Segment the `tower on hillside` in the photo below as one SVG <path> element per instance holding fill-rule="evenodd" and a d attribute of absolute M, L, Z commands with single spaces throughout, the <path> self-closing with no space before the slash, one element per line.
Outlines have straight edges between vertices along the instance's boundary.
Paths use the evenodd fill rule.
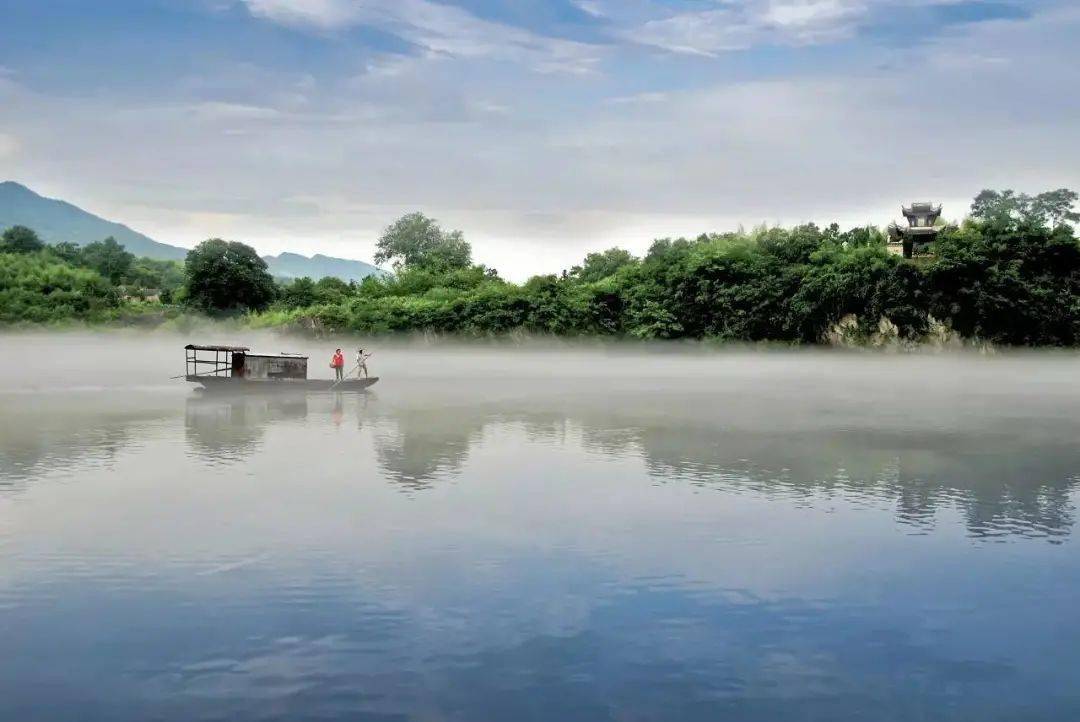
<path fill-rule="evenodd" d="M 935 225 L 941 213 L 941 205 L 934 206 L 932 202 L 915 202 L 907 207 L 900 207 L 907 221 L 907 227 L 903 227 L 896 223 L 892 223 L 888 228 L 889 234 L 889 249 L 898 253 L 902 252 L 904 258 L 910 258 L 914 255 L 923 251 L 935 240 L 940 228 Z"/>

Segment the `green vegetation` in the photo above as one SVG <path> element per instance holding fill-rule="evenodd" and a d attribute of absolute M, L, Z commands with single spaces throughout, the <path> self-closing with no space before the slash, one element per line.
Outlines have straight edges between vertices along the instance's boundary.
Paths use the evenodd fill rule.
<path fill-rule="evenodd" d="M 1076 346 L 1080 341 L 1080 248 L 1073 230 L 1075 193 L 1064 189 L 1032 196 L 1006 191 L 985 191 L 976 198 L 967 221 L 943 228 L 930 256 L 908 261 L 887 251 L 884 233 L 872 227 L 842 231 L 834 224 L 823 229 L 813 224 L 655 241 L 642 259 L 618 248 L 587 255 L 582 264 L 560 274 L 536 276 L 521 285 L 505 281 L 492 269 L 472 263 L 471 248 L 460 231 L 446 231 L 420 213 L 407 215 L 389 227 L 379 240 L 377 261 L 393 263 L 395 274 L 348 283 L 331 278 L 275 284 L 252 248 L 212 238 L 189 253 L 182 278 L 177 264 L 155 268 L 143 259 L 123 259 L 123 249 L 106 241 L 78 250 L 63 245 L 0 256 L 0 321 L 43 322 L 63 317 L 94 318 L 93 309 L 128 303 L 132 294 L 113 291 L 122 284 L 154 282 L 185 308 L 211 314 L 246 312 L 245 321 L 254 326 L 291 328 L 308 332 L 429 332 L 489 337 L 518 331 L 569 336 L 601 336 L 650 339 L 688 338 L 816 344 L 842 335 L 857 342 L 889 329 L 897 337 L 914 341 L 943 332 L 999 344 Z M 74 294 L 83 301 L 62 306 L 42 300 L 55 293 Z M 19 248 L 33 248 L 21 230 L 10 241 Z M 45 266 L 59 281 L 50 284 L 27 279 L 45 276 Z M 50 314 L 31 310 L 48 306 Z"/>
<path fill-rule="evenodd" d="M 66 320 L 72 318 L 101 318 L 105 312 L 118 306 L 120 300 L 114 287 L 96 272 L 85 268 L 75 267 L 58 259 L 46 250 L 27 253 L 0 253 L 0 323 L 10 324 L 19 322 L 44 323 Z"/>
<path fill-rule="evenodd" d="M 378 241 L 374 259 L 377 264 L 391 263 L 396 270 L 421 267 L 437 271 L 450 271 L 466 267 L 471 263 L 471 246 L 464 240 L 462 232 L 458 230 L 447 232 L 440 228 L 435 221 L 419 213 L 412 213 L 404 216 L 386 229 Z"/>
<path fill-rule="evenodd" d="M 168 303 L 180 291 L 183 280 L 183 267 L 177 262 L 135 258 L 111 237 L 81 248 L 69 242 L 46 247 L 31 229 L 15 226 L 6 230 L 0 240 L 0 325 L 58 323 L 70 321 L 107 322 L 160 311 L 162 302 Z"/>
<path fill-rule="evenodd" d="M 17 225 L 6 229 L 0 238 L 0 252 L 9 253 L 31 253 L 42 249 L 45 245 L 33 230 L 24 226 Z"/>
<path fill-rule="evenodd" d="M 188 253 L 185 263 L 186 298 L 192 306 L 208 312 L 260 310 L 266 307 L 276 296 L 275 282 L 267 270 L 267 264 L 250 246 L 237 242 L 228 242 L 215 238 L 203 242 Z"/>

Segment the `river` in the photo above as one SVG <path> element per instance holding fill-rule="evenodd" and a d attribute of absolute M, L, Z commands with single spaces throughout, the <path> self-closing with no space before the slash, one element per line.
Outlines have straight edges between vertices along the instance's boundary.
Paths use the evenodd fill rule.
<path fill-rule="evenodd" d="M 1074 354 L 912 355 L 710 350 L 689 346 L 559 348 L 374 345 L 371 371 L 382 378 L 370 393 L 231 398 L 200 396 L 181 380 L 184 338 L 158 334 L 34 334 L 0 336 L 0 720 L 868 720 L 1074 720 L 1080 718 L 1080 550 L 1074 536 L 1080 485 L 1080 357 Z M 256 337 L 258 347 L 311 353 L 312 375 L 324 376 L 335 344 Z"/>

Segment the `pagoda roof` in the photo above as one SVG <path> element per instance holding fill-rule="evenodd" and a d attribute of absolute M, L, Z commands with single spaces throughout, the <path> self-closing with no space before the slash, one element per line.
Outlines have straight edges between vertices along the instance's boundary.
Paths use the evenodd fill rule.
<path fill-rule="evenodd" d="M 942 209 L 941 205 L 934 206 L 932 202 L 914 202 L 909 206 L 901 206 L 901 211 L 905 217 L 916 216 L 936 216 L 940 214 Z"/>

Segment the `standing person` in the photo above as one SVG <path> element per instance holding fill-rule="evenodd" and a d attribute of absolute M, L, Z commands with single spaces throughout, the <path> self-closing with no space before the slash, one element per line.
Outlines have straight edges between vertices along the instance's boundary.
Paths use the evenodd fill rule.
<path fill-rule="evenodd" d="M 368 370 L 365 361 L 373 355 L 372 353 L 365 354 L 363 349 L 358 349 L 356 358 L 358 379 L 362 371 L 364 378 L 368 378 L 369 376 Z"/>
<path fill-rule="evenodd" d="M 341 381 L 344 377 L 344 358 L 341 349 L 337 348 L 333 356 L 330 365 L 335 371 L 336 380 Z"/>

